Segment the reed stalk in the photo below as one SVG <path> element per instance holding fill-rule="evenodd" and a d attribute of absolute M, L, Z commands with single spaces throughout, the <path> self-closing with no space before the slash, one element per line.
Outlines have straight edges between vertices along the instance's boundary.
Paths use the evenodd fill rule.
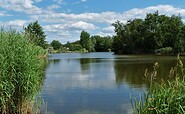
<path fill-rule="evenodd" d="M 143 96 L 137 101 L 136 99 L 132 99 L 131 97 L 131 103 L 133 107 L 134 111 L 134 114 L 184 114 L 185 112 L 185 85 L 184 78 L 185 74 L 184 73 L 183 64 L 179 56 L 177 56 L 177 64 L 175 67 L 170 70 L 169 75 L 170 77 L 174 77 L 174 80 L 165 82 L 163 81 L 159 84 L 154 81 L 156 76 L 157 76 L 157 66 L 158 66 L 155 62 L 154 67 L 154 68 L 152 73 L 145 73 L 149 75 L 145 76 L 145 77 L 150 79 L 150 86 L 147 92 L 144 92 L 144 96 Z"/>
<path fill-rule="evenodd" d="M 14 30 L 8 30 L 8 31 L 1 29 L 0 34 L 0 113 L 3 114 L 24 114 L 31 113 L 33 104 L 34 97 L 37 93 L 38 91 L 41 87 L 43 80 L 43 72 L 44 62 L 38 56 L 43 54 L 44 53 L 43 49 L 30 43 L 28 40 L 27 36 Z"/>

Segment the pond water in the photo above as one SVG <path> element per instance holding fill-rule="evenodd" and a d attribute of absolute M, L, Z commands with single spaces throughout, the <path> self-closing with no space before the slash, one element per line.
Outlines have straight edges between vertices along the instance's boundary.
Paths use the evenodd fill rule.
<path fill-rule="evenodd" d="M 144 77 L 144 73 L 146 68 L 150 71 L 152 71 L 154 62 L 159 62 L 158 75 L 156 79 L 159 83 L 163 79 L 165 80 L 170 79 L 168 75 L 170 68 L 176 65 L 176 56 L 167 56 L 135 55 L 113 55 L 113 53 L 61 53 L 59 54 L 53 54 L 49 55 L 48 60 L 49 63 L 47 67 L 45 72 L 46 78 L 43 85 L 42 96 L 44 100 L 45 104 L 42 109 L 41 113 L 44 114 L 132 114 L 132 108 L 130 102 L 130 95 L 134 98 L 138 98 L 142 94 L 144 90 L 146 91 L 148 87 L 148 83 Z"/>

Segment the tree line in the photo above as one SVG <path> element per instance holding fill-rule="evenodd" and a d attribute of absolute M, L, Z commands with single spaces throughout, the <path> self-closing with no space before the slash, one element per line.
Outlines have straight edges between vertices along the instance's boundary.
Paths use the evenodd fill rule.
<path fill-rule="evenodd" d="M 124 24 L 119 21 L 116 22 L 112 24 L 115 28 L 115 32 L 116 34 L 113 39 L 113 51 L 118 54 L 128 54 L 139 53 L 137 54 L 146 53 L 158 53 L 169 54 L 184 53 L 185 49 L 185 26 L 181 19 L 181 17 L 179 16 L 171 15 L 173 16 L 159 15 L 158 11 L 154 13 L 150 13 L 146 15 L 145 19 L 138 19 L 128 20 L 126 24 Z"/>
<path fill-rule="evenodd" d="M 80 35 L 80 40 L 74 41 L 76 42 L 67 42 L 66 44 L 62 44 L 57 40 L 53 40 L 50 44 L 53 48 L 54 50 L 58 50 L 60 49 L 65 52 L 66 51 L 70 51 L 87 52 L 104 52 L 111 51 L 113 39 L 110 36 L 104 37 L 98 35 L 92 36 L 91 37 L 89 33 L 83 30 Z"/>
<path fill-rule="evenodd" d="M 67 51 L 90 52 L 99 52 L 112 51 L 116 54 L 147 54 L 151 53 L 170 54 L 184 53 L 185 49 L 185 26 L 179 14 L 178 16 L 175 15 L 170 16 L 164 15 L 160 15 L 157 10 L 155 13 L 148 13 L 144 19 L 130 19 L 125 23 L 121 23 L 121 21 L 117 21 L 111 25 L 114 26 L 116 35 L 112 36 L 107 36 L 105 37 L 97 35 L 91 36 L 87 31 L 83 30 L 80 35 L 80 39 L 74 42 L 67 42 L 66 44 L 62 44 L 57 40 L 53 40 L 49 45 L 45 40 L 46 36 L 44 32 L 42 27 L 38 23 L 38 21 L 31 23 L 25 28 L 25 32 L 30 38 L 29 40 L 35 44 L 40 46 L 45 49 L 52 45 L 54 50 L 60 50 L 65 52 Z"/>
<path fill-rule="evenodd" d="M 37 22 L 39 21 L 34 21 L 36 22 L 31 22 L 28 26 L 24 27 L 24 32 L 23 32 L 28 38 L 29 42 L 41 47 L 44 49 L 46 49 L 52 47 L 54 51 L 55 50 L 64 51 L 64 52 L 69 51 L 86 52 L 100 52 L 111 51 L 112 45 L 112 41 L 113 43 L 112 37 L 109 36 L 105 37 L 100 36 L 98 35 L 92 36 L 91 37 L 89 33 L 83 30 L 80 35 L 80 40 L 78 40 L 74 42 L 68 42 L 65 44 L 63 44 L 57 40 L 53 40 L 49 45 L 46 41 L 46 35 L 43 30 L 42 26 Z"/>

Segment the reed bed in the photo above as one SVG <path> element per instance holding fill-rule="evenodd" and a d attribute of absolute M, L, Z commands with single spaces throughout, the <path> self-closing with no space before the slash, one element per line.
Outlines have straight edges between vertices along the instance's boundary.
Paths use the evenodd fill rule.
<path fill-rule="evenodd" d="M 0 113 L 3 114 L 25 114 L 32 113 L 34 102 L 34 97 L 40 89 L 43 81 L 43 74 L 44 60 L 40 59 L 39 55 L 43 55 L 45 52 L 43 49 L 30 43 L 28 40 L 27 36 L 22 33 L 18 32 L 14 30 L 5 30 L 1 29 L 0 34 Z"/>
<path fill-rule="evenodd" d="M 177 65 L 173 68 L 170 70 L 169 75 L 170 77 L 174 77 L 174 80 L 165 82 L 163 81 L 159 84 L 160 83 L 155 83 L 155 79 L 157 75 L 157 73 L 158 63 L 155 63 L 153 72 L 149 73 L 148 74 L 146 71 L 145 76 L 148 80 L 149 78 L 150 86 L 147 92 L 145 92 L 143 96 L 140 97 L 139 101 L 131 99 L 131 103 L 133 107 L 134 111 L 134 114 L 185 114 L 185 86 L 184 75 L 185 75 L 183 71 L 184 71 L 182 62 L 178 55 L 177 60 Z"/>

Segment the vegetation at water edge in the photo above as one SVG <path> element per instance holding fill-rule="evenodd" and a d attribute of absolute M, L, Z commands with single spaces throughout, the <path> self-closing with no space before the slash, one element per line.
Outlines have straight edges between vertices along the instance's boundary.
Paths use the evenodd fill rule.
<path fill-rule="evenodd" d="M 155 63 L 154 65 L 154 69 L 152 73 L 145 72 L 145 76 L 148 80 L 149 78 L 150 86 L 150 87 L 147 92 L 145 92 L 143 96 L 141 96 L 139 101 L 138 101 L 135 99 L 131 99 L 131 103 L 133 107 L 134 111 L 134 114 L 184 114 L 185 112 L 185 77 L 182 61 L 181 61 L 178 56 L 177 62 L 177 66 L 171 69 L 169 73 L 169 76 L 174 77 L 174 80 L 172 81 L 164 82 L 163 80 L 161 84 L 155 82 L 155 79 L 157 75 L 157 71 L 158 63 Z"/>
<path fill-rule="evenodd" d="M 31 113 L 33 110 L 34 100 L 34 96 L 39 92 L 37 91 L 41 89 L 41 87 L 43 80 L 43 72 L 44 64 L 45 64 L 43 59 L 41 59 L 41 55 L 45 54 L 45 51 L 39 46 L 37 46 L 29 41 L 29 36 L 23 33 L 15 31 L 16 30 L 5 30 L 1 29 L 0 34 L 0 88 L 0 113 L 3 114 L 24 114 Z"/>

